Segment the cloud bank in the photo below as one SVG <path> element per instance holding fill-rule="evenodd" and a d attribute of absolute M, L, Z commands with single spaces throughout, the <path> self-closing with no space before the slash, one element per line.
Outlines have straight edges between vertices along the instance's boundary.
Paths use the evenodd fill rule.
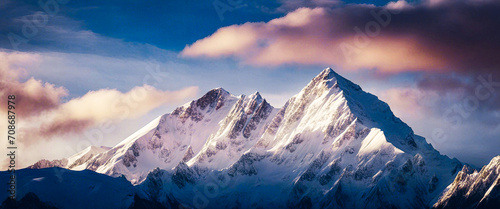
<path fill-rule="evenodd" d="M 246 63 L 254 65 L 278 65 L 290 63 L 307 64 L 324 64 L 350 70 L 361 69 L 377 69 L 383 72 L 454 70 L 463 71 L 491 71 L 500 68 L 500 59 L 497 59 L 500 47 L 499 27 L 500 21 L 497 14 L 500 10 L 500 3 L 493 1 L 467 1 L 429 1 L 414 6 L 404 1 L 393 2 L 383 7 L 360 4 L 350 4 L 335 8 L 300 8 L 282 17 L 266 22 L 248 23 L 221 28 L 211 35 L 185 47 L 181 54 L 185 57 L 206 57 L 210 58 L 235 57 Z"/>

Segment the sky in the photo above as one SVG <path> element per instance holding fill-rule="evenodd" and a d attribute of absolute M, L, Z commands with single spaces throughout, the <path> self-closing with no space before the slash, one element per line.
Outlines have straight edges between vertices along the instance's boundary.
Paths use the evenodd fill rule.
<path fill-rule="evenodd" d="M 113 146 L 155 118 L 171 111 L 176 107 L 199 97 L 212 88 L 222 87 L 234 95 L 248 95 L 258 91 L 275 107 L 280 107 L 324 68 L 329 67 L 389 104 L 394 113 L 413 128 L 415 133 L 424 137 L 441 153 L 478 167 L 488 163 L 491 158 L 500 154 L 500 96 L 500 35 L 500 2 L 495 0 L 421 0 L 409 1 L 274 0 L 218 0 L 210 1 L 194 0 L 170 1 L 148 0 L 112 0 L 106 1 L 82 0 L 2 0 L 0 4 L 0 95 L 5 104 L 7 95 L 15 94 L 17 98 L 18 167 L 27 166 L 41 159 L 58 159 L 69 156 L 89 146 Z M 1 108 L 0 113 L 7 118 L 6 108 Z M 7 128 L 2 128 L 0 133 L 5 136 Z"/>

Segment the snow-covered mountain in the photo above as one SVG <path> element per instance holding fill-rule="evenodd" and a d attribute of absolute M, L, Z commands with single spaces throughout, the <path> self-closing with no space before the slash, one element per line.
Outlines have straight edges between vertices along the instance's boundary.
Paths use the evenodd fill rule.
<path fill-rule="evenodd" d="M 439 209 L 487 209 L 500 208 L 500 155 L 491 160 L 489 164 L 483 167 L 479 172 L 467 166 L 464 166 L 455 179 L 453 183 L 449 185 L 442 197 L 434 206 L 434 208 Z"/>
<path fill-rule="evenodd" d="M 219 169 L 229 166 L 240 158 L 243 153 L 254 145 L 264 130 L 264 126 L 269 123 L 273 116 L 277 111 L 257 92 L 249 96 L 242 95 L 237 97 L 220 88 L 210 91 L 202 97 L 176 109 L 171 113 L 159 117 L 108 151 L 98 154 L 83 164 L 87 169 L 113 176 L 124 176 L 133 183 L 137 184 L 144 180 L 148 173 L 155 168 L 170 170 L 181 163 L 204 165 L 212 169 Z"/>
<path fill-rule="evenodd" d="M 87 169 L 116 177 L 123 175 L 152 199 L 165 204 L 174 199 L 189 207 L 200 208 L 285 208 L 430 208 L 437 200 L 442 191 L 451 183 L 462 166 L 459 161 L 442 155 L 421 137 L 413 133 L 412 129 L 393 114 L 388 105 L 373 95 L 365 92 L 357 85 L 327 67 L 300 92 L 294 96 L 281 108 L 273 108 L 258 92 L 248 96 L 234 96 L 220 88 L 212 90 L 199 99 L 179 107 L 172 112 L 159 117 L 111 149 L 96 154 L 71 169 Z M 69 162 L 60 162 L 68 167 Z"/>

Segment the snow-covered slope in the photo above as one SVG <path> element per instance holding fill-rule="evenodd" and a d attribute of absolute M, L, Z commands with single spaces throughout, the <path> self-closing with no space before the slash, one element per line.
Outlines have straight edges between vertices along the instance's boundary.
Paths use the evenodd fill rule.
<path fill-rule="evenodd" d="M 421 137 L 413 133 L 412 129 L 393 114 L 388 105 L 373 95 L 365 92 L 357 85 L 339 75 L 328 67 L 317 76 L 300 92 L 294 96 L 280 109 L 273 108 L 258 92 L 248 96 L 234 96 L 220 88 L 212 90 L 199 99 L 179 107 L 171 113 L 159 117 L 111 149 L 97 154 L 78 166 L 113 176 L 124 176 L 154 200 L 167 204 L 170 199 L 176 199 L 188 207 L 201 208 L 285 208 L 429 208 L 436 202 L 439 195 L 453 180 L 462 166 L 460 162 L 442 155 Z"/>
<path fill-rule="evenodd" d="M 475 209 L 500 208 L 500 155 L 491 160 L 489 164 L 483 167 L 480 171 L 474 170 L 467 166 L 464 166 L 455 179 L 453 183 L 449 185 L 442 197 L 433 207 L 437 209 Z"/>
<path fill-rule="evenodd" d="M 96 155 L 106 151 L 110 149 L 109 147 L 101 146 L 102 147 L 90 146 L 85 149 L 79 152 L 68 158 L 64 158 L 60 160 L 53 160 L 51 161 L 43 159 L 30 166 L 26 167 L 32 169 L 40 169 L 44 168 L 57 167 L 66 168 L 74 170 L 83 170 L 86 164 L 90 159 Z"/>
<path fill-rule="evenodd" d="M 66 166 L 66 168 L 74 170 L 81 170 L 85 169 L 87 161 L 93 157 L 110 149 L 109 147 L 102 147 L 104 146 L 99 147 L 93 146 L 91 146 L 74 155 L 68 158 L 68 162 Z"/>

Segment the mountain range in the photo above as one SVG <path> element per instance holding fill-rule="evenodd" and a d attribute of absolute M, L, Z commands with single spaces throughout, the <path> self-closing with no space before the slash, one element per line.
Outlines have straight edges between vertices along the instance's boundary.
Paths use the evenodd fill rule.
<path fill-rule="evenodd" d="M 408 125 L 395 116 L 388 105 L 352 82 L 328 68 L 314 78 L 297 94 L 288 100 L 282 108 L 275 108 L 257 92 L 248 96 L 244 95 L 235 96 L 221 88 L 211 90 L 201 97 L 157 118 L 113 147 L 90 147 L 68 158 L 50 161 L 42 160 L 27 168 L 16 172 L 18 176 L 18 197 L 31 197 L 27 202 L 36 201 L 58 208 L 295 208 L 494 208 L 499 205 L 500 157 L 495 158 L 479 172 L 459 161 L 441 154 L 421 136 L 416 135 Z M 23 204 L 21 199 L 17 202 L 7 201 L 2 204 Z M 3 177 L 7 172 L 0 172 Z"/>

